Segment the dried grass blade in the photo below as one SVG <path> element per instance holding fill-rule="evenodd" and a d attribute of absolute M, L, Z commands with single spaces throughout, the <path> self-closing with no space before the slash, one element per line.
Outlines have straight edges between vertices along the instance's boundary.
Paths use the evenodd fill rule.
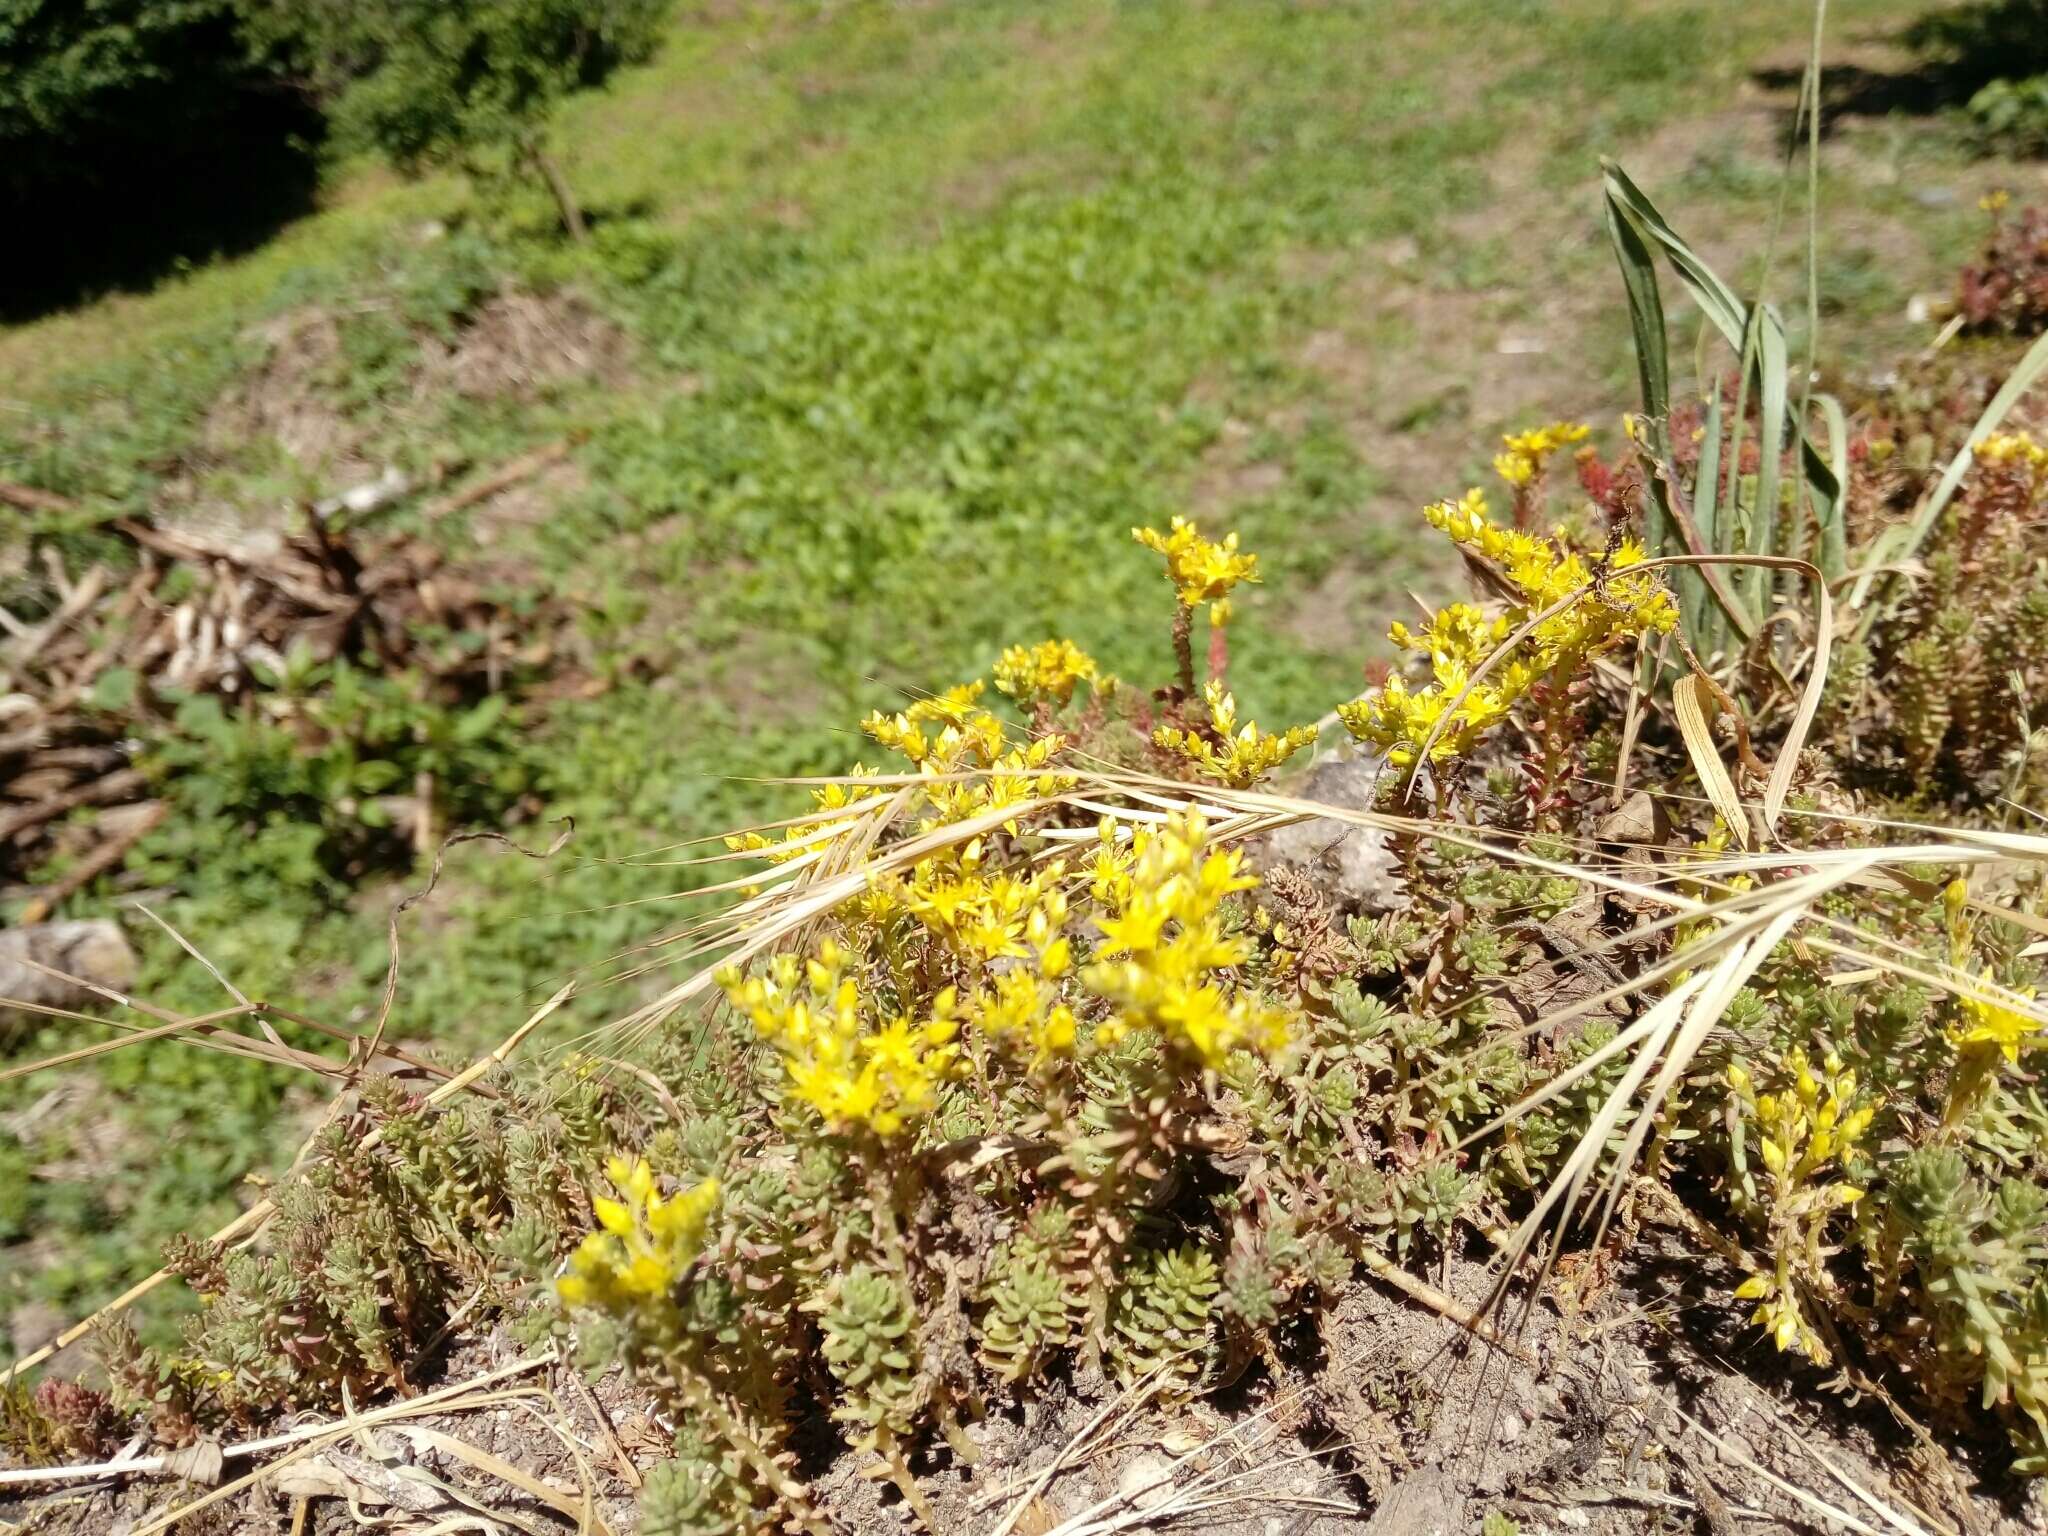
<path fill-rule="evenodd" d="M 1711 722 L 1719 708 L 1717 696 L 1697 673 L 1683 677 L 1672 687 L 1676 721 L 1695 770 L 1707 794 L 1730 831 L 1745 851 L 1750 845 L 1748 817 L 1712 736 Z"/>
<path fill-rule="evenodd" d="M 1827 581 L 1819 569 L 1809 565 L 1818 603 L 1814 654 L 1793 720 L 1768 777 L 1761 809 L 1766 828 L 1773 837 L 1778 836 L 1778 824 L 1808 733 L 1824 697 L 1832 650 L 1834 623 L 1833 603 Z"/>

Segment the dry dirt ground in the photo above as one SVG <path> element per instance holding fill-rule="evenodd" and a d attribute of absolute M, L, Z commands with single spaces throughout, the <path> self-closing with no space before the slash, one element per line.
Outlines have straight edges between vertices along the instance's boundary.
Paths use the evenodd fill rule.
<path fill-rule="evenodd" d="M 1405 1292 L 1363 1278 L 1327 1312 L 1320 1340 L 1302 1340 L 1277 1366 L 1173 1413 L 1059 1382 L 1030 1414 L 997 1413 L 970 1430 L 983 1455 L 971 1469 L 941 1459 L 918 1468 L 940 1532 L 980 1536 L 1180 1529 L 1232 1536 L 1461 1536 L 1499 1514 L 1526 1536 L 1839 1531 L 2011 1536 L 2048 1529 L 2048 1497 L 1996 1479 L 1999 1449 L 1926 1436 L 1871 1396 L 1823 1391 L 1819 1373 L 1791 1371 L 1727 1301 L 1731 1278 L 1674 1232 L 1644 1219 L 1623 1262 L 1583 1253 L 1568 1261 L 1506 1350 L 1491 1348 Z M 229 1460 L 227 1483 L 267 1464 L 272 1473 L 175 1527 L 208 1536 L 437 1530 L 576 1531 L 585 1509 L 620 1536 L 636 1528 L 622 1458 L 644 1468 L 661 1459 L 665 1437 L 653 1411 L 613 1374 L 585 1389 L 563 1365 L 546 1365 L 497 1380 L 492 1401 L 464 1411 L 398 1418 L 308 1455 Z M 0 1505 L 24 1536 L 137 1536 L 205 1490 L 147 1479 Z M 865 1536 L 915 1530 L 894 1489 L 872 1479 L 869 1458 L 820 1450 L 807 1472 L 836 1529 Z M 456 1341 L 427 1391 L 501 1372 L 529 1354 L 502 1334 Z M 1472 1297 L 1486 1285 L 1479 1263 L 1450 1263 L 1443 1289 Z M 548 1497 L 512 1486 L 492 1458 L 537 1481 Z"/>

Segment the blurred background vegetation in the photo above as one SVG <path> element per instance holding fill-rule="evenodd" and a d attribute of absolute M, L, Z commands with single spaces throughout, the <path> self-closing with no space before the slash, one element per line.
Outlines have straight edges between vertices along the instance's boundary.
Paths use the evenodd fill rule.
<path fill-rule="evenodd" d="M 124 515 L 235 541 L 300 523 L 305 506 L 389 474 L 413 489 L 358 517 L 360 533 L 421 539 L 490 590 L 507 626 L 544 628 L 576 684 L 447 699 L 398 674 L 287 657 L 266 702 L 106 696 L 169 815 L 114 868 L 63 898 L 65 915 L 119 915 L 141 955 L 139 992 L 180 1013 L 219 1007 L 220 986 L 131 904 L 143 897 L 245 992 L 348 1029 L 374 1018 L 390 907 L 423 876 L 414 842 L 378 823 L 378 792 L 435 774 L 443 828 L 490 825 L 539 846 L 569 817 L 576 836 L 549 866 L 464 847 L 418 923 L 391 1030 L 454 1056 L 496 1038 L 572 972 L 590 977 L 571 1017 L 607 1018 L 641 997 L 632 951 L 676 920 L 667 898 L 701 877 L 653 850 L 786 809 L 759 776 L 844 769 L 860 713 L 984 670 L 1001 645 L 1064 633 L 1126 676 L 1165 674 L 1148 564 L 1128 556 L 1129 528 L 1181 512 L 1241 532 L 1267 572 L 1233 639 L 1234 691 L 1269 724 L 1312 718 L 1386 656 L 1385 623 L 1454 584 L 1419 551 L 1414 508 L 1479 477 L 1497 432 L 1564 412 L 1614 426 L 1633 394 L 1627 323 L 1599 227 L 1597 156 L 1615 154 L 1732 281 L 1776 212 L 1810 9 L 1604 0 L 983 0 L 979 3 L 131 0 L 0 4 L 0 480 L 46 493 L 37 507 L 0 507 L 0 602 L 31 620 L 56 604 L 46 569 L 134 559 L 108 527 Z M 1833 365 L 1852 375 L 1919 343 L 1909 300 L 1943 290 L 1982 232 L 1981 195 L 2040 183 L 2026 157 L 2048 145 L 2048 7 L 1851 0 L 1830 7 L 1820 295 Z M 25 1351 L 156 1263 L 166 1237 L 219 1223 L 303 1140 L 326 1095 L 321 1082 L 167 1041 L 0 1082 L 0 1349 Z M 15 919 L 77 859 L 97 813 L 82 809 L 0 896 Z M 6 1059 L 22 1064 L 96 1037 L 74 1023 L 0 1026 Z M 442 514 L 432 496 L 559 443 L 542 472 Z"/>

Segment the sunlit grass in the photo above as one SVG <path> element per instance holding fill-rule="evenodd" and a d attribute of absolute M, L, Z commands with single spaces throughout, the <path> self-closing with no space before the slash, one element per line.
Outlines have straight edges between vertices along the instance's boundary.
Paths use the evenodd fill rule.
<path fill-rule="evenodd" d="M 1283 725 L 1352 690 L 1411 586 L 1448 589 L 1387 487 L 1425 461 L 1416 498 L 1459 490 L 1519 410 L 1611 420 L 1633 395 L 1626 326 L 1597 226 L 1597 153 L 1655 147 L 1646 184 L 1686 230 L 1753 228 L 1777 182 L 1776 139 L 1731 139 L 1750 69 L 1798 55 L 1804 7 L 1726 20 L 1708 7 L 1609 3 L 995 4 L 685 7 L 658 56 L 563 110 L 557 141 L 598 227 L 590 258 L 511 227 L 479 238 L 508 280 L 584 287 L 633 335 L 639 361 L 623 385 L 574 387 L 534 408 L 446 405 L 412 414 L 373 392 L 351 407 L 374 447 L 415 468 L 443 458 L 486 464 L 573 428 L 583 484 L 505 553 L 581 604 L 599 656 L 650 655 L 650 675 L 536 725 L 549 764 L 547 816 L 578 819 L 571 859 L 549 873 L 485 854 L 457 859 L 431 962 L 408 971 L 396 1025 L 407 1037 L 469 1042 L 534 990 L 646 936 L 660 913 L 613 905 L 663 888 L 602 858 L 758 817 L 766 801 L 746 775 L 840 771 L 857 755 L 860 712 L 983 670 L 1001 645 L 1066 632 L 1130 677 L 1164 670 L 1128 529 L 1189 508 L 1242 531 L 1269 570 L 1233 637 L 1232 682 L 1247 712 Z M 465 185 L 338 166 L 318 209 L 253 254 L 0 333 L 0 471 L 106 503 L 143 506 L 253 350 L 251 327 L 297 306 L 375 307 L 411 281 L 432 286 L 479 221 Z M 98 1079 L 104 1111 L 135 1127 L 94 1174 L 39 1184 L 43 1228 L 73 1242 L 28 1285 L 69 1307 L 153 1262 L 149 1244 L 232 1209 L 239 1175 L 288 1151 L 299 1131 L 283 1083 L 248 1063 L 132 1055 Z M 227 839 L 206 867 L 162 869 L 166 911 L 247 989 L 346 1023 L 376 996 L 391 887 L 337 912 L 270 870 L 256 880 Z M 1884 282 L 1844 264 L 1831 334 L 1872 357 L 1898 350 L 1900 289 L 1944 282 L 1974 221 L 1974 196 L 1918 196 L 1964 176 L 1939 128 L 1916 122 L 1868 134 L 1824 169 L 1825 204 L 1882 220 Z M 276 465 L 232 445 L 205 466 L 209 494 L 261 506 L 278 500 Z M 204 1007 L 213 984 L 153 937 L 144 984 L 171 1007 Z M 1915 11 L 1889 0 L 1845 8 L 1851 33 Z M 1303 595 L 1326 583 L 1335 612 L 1304 613 Z M 149 1191 L 109 1214 L 100 1187 Z M 1543 364 L 1502 348 L 1535 337 Z"/>

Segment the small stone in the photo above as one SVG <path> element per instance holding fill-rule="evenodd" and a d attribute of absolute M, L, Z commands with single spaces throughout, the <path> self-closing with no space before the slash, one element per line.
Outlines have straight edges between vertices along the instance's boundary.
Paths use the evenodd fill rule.
<path fill-rule="evenodd" d="M 0 999 L 49 1007 L 76 1009 L 100 1000 L 83 982 L 123 992 L 134 985 L 138 962 L 120 926 L 108 918 L 41 923 L 0 931 Z M 37 1016 L 0 1004 L 0 1038 Z"/>
<path fill-rule="evenodd" d="M 1377 829 L 1326 818 L 1315 818 L 1279 828 L 1249 844 L 1250 861 L 1262 872 L 1286 865 L 1299 868 L 1341 908 L 1379 914 L 1405 905 L 1405 892 L 1386 835 Z M 1351 810 L 1371 809 L 1384 760 L 1340 753 L 1320 759 L 1299 783 L 1280 787 L 1279 792 L 1290 797 Z"/>
<path fill-rule="evenodd" d="M 1666 840 L 1671 822 L 1648 791 L 1638 790 L 1628 795 L 1620 807 L 1607 814 L 1596 826 L 1600 840 L 1639 846 L 1659 846 Z"/>
<path fill-rule="evenodd" d="M 1146 1511 L 1159 1507 L 1173 1496 L 1173 1461 L 1157 1451 L 1145 1451 L 1136 1456 L 1123 1469 L 1119 1476 L 1116 1493 L 1138 1511 Z"/>

